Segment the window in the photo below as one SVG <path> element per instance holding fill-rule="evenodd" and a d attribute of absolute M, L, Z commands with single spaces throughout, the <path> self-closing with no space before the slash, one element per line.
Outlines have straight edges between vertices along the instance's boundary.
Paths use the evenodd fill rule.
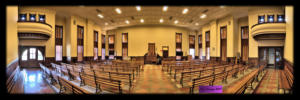
<path fill-rule="evenodd" d="M 79 56 L 77 56 L 78 58 L 77 57 L 78 60 L 79 61 L 83 61 L 83 46 L 79 45 L 78 45 L 77 49 L 78 51 L 77 55 Z"/>
<path fill-rule="evenodd" d="M 29 16 L 30 20 L 31 21 L 36 21 L 36 14 L 30 14 L 30 18 Z"/>
<path fill-rule="evenodd" d="M 26 14 L 19 14 L 19 21 L 26 21 Z"/>
<path fill-rule="evenodd" d="M 176 60 L 181 60 L 182 56 L 181 58 L 182 54 L 182 33 L 176 33 L 176 38 L 175 36 L 176 40 L 175 39 L 176 43 Z"/>
<path fill-rule="evenodd" d="M 210 60 L 210 47 L 205 48 L 207 49 L 206 52 L 206 59 L 209 60 Z"/>
<path fill-rule="evenodd" d="M 98 48 L 95 47 L 94 50 L 94 60 L 97 60 L 98 58 Z"/>
<path fill-rule="evenodd" d="M 274 15 L 268 15 L 268 22 L 274 22 Z"/>
<path fill-rule="evenodd" d="M 249 38 L 249 31 L 248 26 L 243 26 L 245 27 L 241 27 L 241 37 L 242 35 L 241 40 L 241 57 L 242 61 L 248 61 L 248 57 L 249 47 L 248 36 Z"/>
<path fill-rule="evenodd" d="M 98 58 L 98 31 L 94 31 L 94 60 L 97 60 Z"/>
<path fill-rule="evenodd" d="M 210 58 L 209 49 L 210 51 L 210 31 L 206 31 L 208 32 L 205 32 L 205 35 L 206 39 L 205 37 L 206 41 L 206 59 L 209 60 Z"/>
<path fill-rule="evenodd" d="M 104 59 L 105 61 L 105 48 L 102 48 L 101 52 L 102 50 L 102 55 L 101 53 L 102 57 L 101 55 L 103 61 Z"/>
<path fill-rule="evenodd" d="M 45 15 L 39 15 L 39 22 L 43 22 L 44 24 L 45 20 Z"/>
<path fill-rule="evenodd" d="M 43 60 L 43 56 L 40 50 L 38 50 L 38 60 Z"/>
<path fill-rule="evenodd" d="M 83 52 L 84 48 L 83 50 L 83 45 L 84 39 L 83 41 L 84 35 L 84 27 L 80 26 L 77 26 L 77 61 L 80 61 L 78 62 L 83 61 L 83 56 L 84 56 Z"/>
<path fill-rule="evenodd" d="M 265 16 L 263 14 L 262 16 L 258 16 L 258 23 L 264 23 L 265 21 Z"/>
<path fill-rule="evenodd" d="M 283 15 L 277 15 L 277 22 L 285 22 L 284 18 L 285 20 L 285 16 Z"/>
<path fill-rule="evenodd" d="M 122 33 L 122 55 L 123 57 L 127 57 L 128 55 L 128 33 Z"/>
<path fill-rule="evenodd" d="M 62 61 L 62 45 L 56 45 L 56 61 Z"/>
<path fill-rule="evenodd" d="M 28 53 L 28 50 L 24 50 L 26 51 L 23 51 L 22 56 L 22 61 L 27 61 L 28 59 L 28 55 L 27 57 Z"/>
<path fill-rule="evenodd" d="M 190 55 L 192 55 L 192 59 L 196 58 L 195 57 L 195 49 L 191 48 L 189 50 Z"/>
<path fill-rule="evenodd" d="M 36 59 L 36 48 L 31 48 L 29 49 L 30 53 L 30 57 L 29 55 L 30 59 Z"/>
<path fill-rule="evenodd" d="M 55 59 L 57 61 L 62 61 L 63 50 L 62 46 L 63 47 L 62 43 L 63 45 L 63 27 L 61 26 L 55 26 L 55 56 L 56 54 Z"/>
<path fill-rule="evenodd" d="M 203 60 L 203 49 L 201 48 L 199 48 L 199 59 L 202 60 Z"/>

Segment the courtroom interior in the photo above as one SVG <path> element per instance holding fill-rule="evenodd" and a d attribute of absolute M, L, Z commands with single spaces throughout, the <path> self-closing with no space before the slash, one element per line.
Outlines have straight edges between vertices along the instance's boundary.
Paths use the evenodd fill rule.
<path fill-rule="evenodd" d="M 65 6 L 21 6 L 7 5 L 6 10 L 6 85 L 8 94 L 91 94 L 95 95 L 116 94 L 230 94 L 292 94 L 294 83 L 294 7 L 285 5 L 279 6 L 229 6 L 225 5 L 207 6 L 183 6 L 161 5 L 151 6 L 141 5 L 119 6 L 87 6 L 83 5 Z M 221 86 L 221 90 L 209 91 L 204 89 Z"/>

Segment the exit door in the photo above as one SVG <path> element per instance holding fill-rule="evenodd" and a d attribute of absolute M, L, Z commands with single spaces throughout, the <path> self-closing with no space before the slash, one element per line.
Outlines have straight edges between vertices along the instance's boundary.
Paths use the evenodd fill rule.
<path fill-rule="evenodd" d="M 279 69 L 283 68 L 283 47 L 259 47 L 259 62 L 262 63 L 266 63 L 267 65 L 267 67 L 272 68 L 281 68 Z"/>
<path fill-rule="evenodd" d="M 19 46 L 19 62 L 21 67 L 39 67 L 39 63 L 42 63 L 43 62 L 45 58 L 44 59 L 44 54 L 45 50 L 44 47 L 32 46 Z"/>

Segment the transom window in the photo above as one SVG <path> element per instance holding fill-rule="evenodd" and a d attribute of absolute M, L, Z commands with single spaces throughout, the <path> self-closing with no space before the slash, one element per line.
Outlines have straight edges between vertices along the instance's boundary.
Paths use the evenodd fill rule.
<path fill-rule="evenodd" d="M 277 22 L 284 22 L 285 20 L 284 21 L 285 17 L 284 15 L 277 15 Z"/>
<path fill-rule="evenodd" d="M 268 22 L 274 22 L 274 15 L 268 15 Z"/>
<path fill-rule="evenodd" d="M 39 15 L 39 21 L 41 22 L 45 22 L 45 15 Z"/>
<path fill-rule="evenodd" d="M 30 53 L 30 57 L 29 55 L 30 58 L 28 59 L 36 59 L 36 48 L 31 48 L 29 49 Z"/>
<path fill-rule="evenodd" d="M 264 23 L 265 21 L 265 16 L 263 14 L 262 16 L 258 16 L 258 23 Z"/>
<path fill-rule="evenodd" d="M 31 21 L 36 21 L 36 14 L 30 14 L 30 18 L 29 16 L 30 20 Z"/>
<path fill-rule="evenodd" d="M 19 14 L 19 21 L 26 21 L 26 14 Z"/>

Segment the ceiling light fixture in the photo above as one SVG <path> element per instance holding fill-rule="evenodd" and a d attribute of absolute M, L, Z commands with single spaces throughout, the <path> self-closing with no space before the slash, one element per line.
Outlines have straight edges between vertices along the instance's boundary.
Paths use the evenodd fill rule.
<path fill-rule="evenodd" d="M 105 17 L 101 14 L 98 14 L 98 17 L 103 18 Z"/>
<path fill-rule="evenodd" d="M 174 23 L 177 24 L 178 22 L 178 20 L 175 20 Z"/>
<path fill-rule="evenodd" d="M 115 11 L 119 14 L 121 14 L 122 13 L 120 9 L 118 8 L 116 8 Z"/>
<path fill-rule="evenodd" d="M 160 19 L 160 23 L 163 23 L 164 20 L 162 19 Z"/>
<path fill-rule="evenodd" d="M 141 11 L 141 7 L 140 6 L 136 6 L 137 11 Z"/>
<path fill-rule="evenodd" d="M 124 22 L 127 24 L 131 23 L 127 20 Z"/>
<path fill-rule="evenodd" d="M 196 26 L 200 25 L 198 24 L 200 23 L 195 23 Z"/>
<path fill-rule="evenodd" d="M 167 11 L 168 10 L 168 6 L 163 6 L 163 11 Z"/>
<path fill-rule="evenodd" d="M 207 17 L 207 15 L 205 14 L 203 14 L 199 17 L 202 19 Z"/>
<path fill-rule="evenodd" d="M 144 23 L 144 19 L 141 19 L 140 22 L 143 23 Z"/>
<path fill-rule="evenodd" d="M 183 14 L 185 14 L 189 11 L 187 10 L 189 9 L 185 8 L 182 13 Z"/>
<path fill-rule="evenodd" d="M 105 24 L 106 25 L 108 25 L 107 21 Z"/>

